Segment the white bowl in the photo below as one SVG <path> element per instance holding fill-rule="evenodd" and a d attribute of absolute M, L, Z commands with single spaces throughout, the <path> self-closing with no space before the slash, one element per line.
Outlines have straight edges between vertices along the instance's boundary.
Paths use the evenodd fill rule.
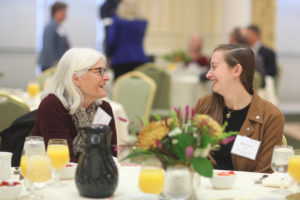
<path fill-rule="evenodd" d="M 228 189 L 232 188 L 232 187 L 234 184 L 236 179 L 236 175 L 221 176 L 216 174 L 210 179 L 211 185 L 212 183 L 213 188 L 218 189 Z"/>
<path fill-rule="evenodd" d="M 62 180 L 67 180 L 72 179 L 74 178 L 77 166 L 77 163 L 73 163 L 71 162 L 69 163 L 63 168 L 59 171 L 59 179 Z"/>
<path fill-rule="evenodd" d="M 11 186 L 0 186 L 0 199 L 3 200 L 11 200 L 16 199 L 20 196 L 22 188 L 22 186 L 20 182 L 18 185 L 12 185 L 13 182 L 12 181 L 8 181 L 10 185 Z"/>

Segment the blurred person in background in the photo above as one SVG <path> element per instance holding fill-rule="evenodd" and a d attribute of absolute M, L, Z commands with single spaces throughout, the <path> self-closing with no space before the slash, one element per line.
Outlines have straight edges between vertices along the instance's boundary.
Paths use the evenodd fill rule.
<path fill-rule="evenodd" d="M 247 29 L 243 27 L 237 27 L 233 29 L 233 30 L 230 34 L 229 40 L 229 44 L 239 44 L 248 45 L 247 38 Z M 261 56 L 261 55 L 256 54 L 258 55 L 255 55 L 255 68 L 261 77 L 261 83 L 260 88 L 263 88 L 265 85 L 265 72 L 263 60 Z"/>
<path fill-rule="evenodd" d="M 249 25 L 246 29 L 246 36 L 248 45 L 253 51 L 255 55 L 256 60 L 259 60 L 255 63 L 260 62 L 262 66 L 260 70 L 264 73 L 263 79 L 264 81 L 263 90 L 259 91 L 260 96 L 276 105 L 278 105 L 279 101 L 276 93 L 275 84 L 275 79 L 274 79 L 277 74 L 277 71 L 276 56 L 275 52 L 269 48 L 268 48 L 262 44 L 260 36 L 260 30 L 258 26 L 254 25 Z M 255 68 L 258 69 L 258 66 Z"/>
<path fill-rule="evenodd" d="M 38 59 L 38 63 L 41 67 L 42 71 L 43 71 L 55 65 L 62 56 L 70 47 L 70 45 L 67 37 L 65 31 L 61 25 L 64 21 L 66 17 L 66 13 L 67 5 L 64 3 L 60 2 L 56 2 L 52 5 L 51 10 L 51 20 L 48 25 L 45 26 L 43 37 L 43 47 L 40 54 Z"/>
<path fill-rule="evenodd" d="M 278 108 L 271 103 L 261 98 L 253 89 L 253 80 L 255 69 L 255 60 L 253 51 L 245 45 L 235 44 L 219 45 L 213 52 L 210 69 L 206 77 L 211 80 L 213 89 L 212 94 L 200 98 L 195 108 L 196 113 L 204 114 L 208 114 L 219 123 L 223 124 L 227 121 L 226 131 L 236 131 L 240 133 L 236 136 L 233 136 L 227 139 L 220 144 L 220 149 L 216 151 L 211 151 L 210 158 L 215 168 L 225 170 L 231 170 L 257 172 L 272 172 L 271 165 L 271 160 L 274 146 L 282 144 L 283 131 L 284 125 L 284 115 Z M 244 144 L 251 146 L 249 143 L 254 142 L 261 142 L 257 150 L 252 148 L 253 152 L 258 152 L 253 160 L 244 155 L 239 155 L 231 153 L 236 138 L 242 136 L 246 136 L 251 142 Z M 237 142 L 237 146 L 242 144 Z"/>
<path fill-rule="evenodd" d="M 232 32 L 230 34 L 229 40 L 229 44 L 242 44 L 247 45 L 247 37 L 246 39 L 245 33 L 246 29 L 245 28 L 237 27 L 235 28 L 234 28 Z"/>
<path fill-rule="evenodd" d="M 101 98 L 106 97 L 106 92 L 104 88 L 106 84 L 110 79 L 106 71 L 106 57 L 94 49 L 84 48 L 70 48 L 62 57 L 58 63 L 52 82 L 43 94 L 43 99 L 39 106 L 36 116 L 35 124 L 32 131 L 32 135 L 42 136 L 47 144 L 49 139 L 66 139 L 68 143 L 70 154 L 71 162 L 77 162 L 80 154 L 83 150 L 86 136 L 82 128 L 90 126 L 95 123 L 94 118 L 100 118 L 107 122 L 102 124 L 109 125 L 112 135 L 111 144 L 113 155 L 116 156 L 114 149 L 117 143 L 117 139 L 115 123 L 112 109 L 109 103 Z"/>
<path fill-rule="evenodd" d="M 194 33 L 190 36 L 188 44 L 188 56 L 190 57 L 191 61 L 192 62 L 196 63 L 199 67 L 209 67 L 209 58 L 205 56 L 202 52 L 203 44 L 203 37 L 198 33 Z"/>
<path fill-rule="evenodd" d="M 148 62 L 148 58 L 145 54 L 143 46 L 143 42 L 145 35 L 147 24 L 147 20 L 142 16 L 139 0 L 122 0 L 119 5 L 117 9 L 116 15 L 114 16 L 112 25 L 109 28 L 107 38 L 106 45 L 107 54 L 110 59 L 110 65 L 114 72 L 114 81 L 120 76 L 135 69 L 136 67 Z"/>
<path fill-rule="evenodd" d="M 255 25 L 249 25 L 246 30 L 246 34 L 247 42 L 249 46 L 254 52 L 255 56 L 259 56 L 262 58 L 264 67 L 265 74 L 268 76 L 274 77 L 275 76 L 277 71 L 276 64 L 276 55 L 274 51 L 269 48 L 265 47 L 262 43 L 260 37 L 260 29 Z"/>
<path fill-rule="evenodd" d="M 110 26 L 112 23 L 112 19 L 116 12 L 117 7 L 120 2 L 120 0 L 105 0 L 105 1 L 100 7 L 100 17 L 102 21 L 104 28 L 105 33 L 104 38 L 103 45 L 105 53 L 106 51 L 106 39 L 108 32 L 108 30 Z"/>
<path fill-rule="evenodd" d="M 201 81 L 207 80 L 206 78 L 206 74 L 209 69 L 210 61 L 210 59 L 202 53 L 203 43 L 203 37 L 198 33 L 194 33 L 189 37 L 188 46 L 188 56 L 190 60 L 187 64 L 187 66 L 188 70 L 192 71 L 198 74 Z"/>

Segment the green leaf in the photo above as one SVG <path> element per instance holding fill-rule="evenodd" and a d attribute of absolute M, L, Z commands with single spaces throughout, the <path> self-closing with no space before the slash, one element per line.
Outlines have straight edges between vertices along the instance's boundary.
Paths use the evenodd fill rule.
<path fill-rule="evenodd" d="M 208 134 L 208 127 L 205 125 L 203 125 L 202 130 L 203 135 L 204 134 Z"/>
<path fill-rule="evenodd" d="M 212 137 L 206 134 L 205 134 L 201 136 L 200 145 L 201 148 L 206 148 L 210 142 L 211 138 Z"/>
<path fill-rule="evenodd" d="M 155 155 L 156 154 L 152 151 L 150 150 L 146 150 L 138 149 L 138 148 L 136 149 L 127 156 L 121 160 L 123 161 L 127 159 L 136 157 L 141 156 L 147 157 Z"/>
<path fill-rule="evenodd" d="M 199 157 L 201 158 L 194 158 L 191 163 L 193 167 L 197 173 L 203 176 L 208 177 L 212 177 L 213 173 L 213 167 L 211 163 L 208 159 L 204 158 L 203 158 Z"/>
<path fill-rule="evenodd" d="M 181 161 L 186 162 L 186 148 L 189 146 L 193 146 L 191 145 L 195 144 L 196 140 L 194 137 L 188 134 L 181 134 L 176 137 L 178 141 L 178 143 L 174 144 L 175 151 L 177 155 L 180 159 Z"/>
<path fill-rule="evenodd" d="M 236 135 L 240 132 L 232 131 L 228 131 L 230 132 L 225 132 L 221 135 L 216 138 L 211 138 L 211 144 L 214 145 L 218 143 L 220 141 L 233 135 Z"/>
<path fill-rule="evenodd" d="M 222 132 L 225 132 L 226 128 L 228 124 L 228 123 L 229 122 L 225 121 L 222 126 Z"/>
<path fill-rule="evenodd" d="M 153 116 L 154 117 L 156 121 L 161 121 L 162 120 L 160 115 L 159 115 L 156 113 L 154 113 Z"/>
<path fill-rule="evenodd" d="M 141 119 L 143 123 L 144 127 L 145 126 L 149 125 L 149 121 L 143 116 L 142 118 L 141 116 Z"/>

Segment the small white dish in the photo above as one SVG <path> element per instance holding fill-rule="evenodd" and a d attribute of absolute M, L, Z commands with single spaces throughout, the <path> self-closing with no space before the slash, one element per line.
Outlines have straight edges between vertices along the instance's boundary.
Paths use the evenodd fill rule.
<path fill-rule="evenodd" d="M 0 183 L 0 200 L 11 200 L 18 199 L 18 198 L 20 195 L 22 190 L 22 186 L 20 182 L 16 181 L 15 182 L 11 181 L 3 181 L 1 182 Z M 8 182 L 8 186 L 7 184 Z"/>
<path fill-rule="evenodd" d="M 69 162 L 71 163 L 69 163 L 63 168 L 59 171 L 59 179 L 62 180 L 69 180 L 74 178 L 77 166 L 77 163 Z"/>
<path fill-rule="evenodd" d="M 232 175 L 228 175 L 224 176 L 215 174 L 214 175 L 210 180 L 211 183 L 213 188 L 216 189 L 231 189 L 233 186 L 235 182 L 236 178 L 236 174 Z"/>

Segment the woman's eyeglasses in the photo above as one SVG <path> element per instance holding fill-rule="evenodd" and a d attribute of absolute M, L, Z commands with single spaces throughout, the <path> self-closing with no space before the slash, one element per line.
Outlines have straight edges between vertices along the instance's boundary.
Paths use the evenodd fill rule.
<path fill-rule="evenodd" d="M 100 68 L 92 68 L 87 71 L 95 71 L 101 75 L 102 76 L 104 76 L 105 73 L 107 73 L 107 69 L 103 67 L 98 67 Z"/>

